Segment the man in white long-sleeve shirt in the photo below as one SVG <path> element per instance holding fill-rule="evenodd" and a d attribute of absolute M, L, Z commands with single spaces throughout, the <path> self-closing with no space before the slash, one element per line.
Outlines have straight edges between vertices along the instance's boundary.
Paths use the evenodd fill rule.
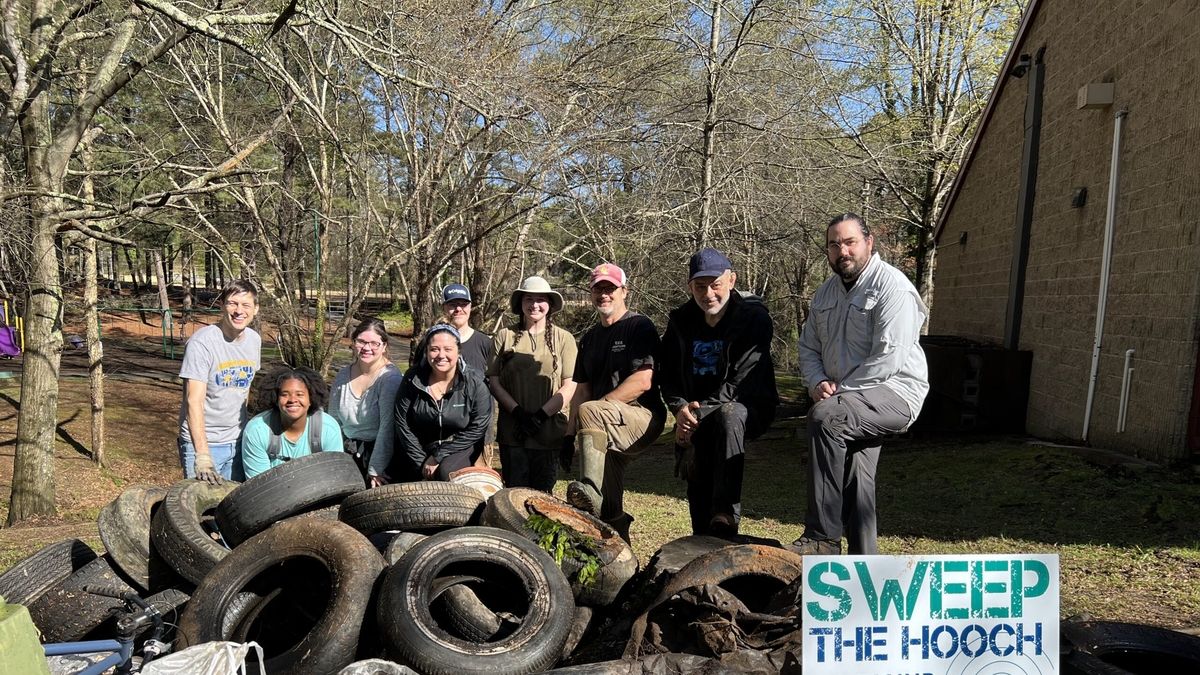
<path fill-rule="evenodd" d="M 875 475 L 883 436 L 904 431 L 916 418 L 929 388 L 925 357 L 918 336 L 928 312 L 915 287 L 901 271 L 883 261 L 874 251 L 874 240 L 863 218 L 848 212 L 833 219 L 827 229 L 827 256 L 835 274 L 815 292 L 799 343 L 800 370 L 813 402 L 807 421 L 810 449 L 809 493 L 804 535 L 788 548 L 802 554 L 839 554 L 842 535 L 846 534 L 849 554 L 877 554 L 875 500 Z"/>

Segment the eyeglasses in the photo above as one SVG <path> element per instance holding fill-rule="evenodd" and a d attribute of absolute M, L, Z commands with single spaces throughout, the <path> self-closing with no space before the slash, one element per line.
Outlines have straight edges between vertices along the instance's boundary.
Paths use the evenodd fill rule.
<path fill-rule="evenodd" d="M 359 348 L 379 349 L 384 343 L 377 341 L 365 341 L 360 339 L 356 339 L 354 344 Z"/>
<path fill-rule="evenodd" d="M 827 244 L 827 249 L 831 252 L 839 252 L 842 248 L 853 249 L 858 244 L 860 240 L 855 238 L 848 238 L 838 241 L 829 241 Z"/>

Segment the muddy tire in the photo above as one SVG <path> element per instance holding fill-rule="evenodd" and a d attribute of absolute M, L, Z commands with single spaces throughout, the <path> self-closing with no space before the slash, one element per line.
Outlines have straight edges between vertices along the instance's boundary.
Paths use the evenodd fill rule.
<path fill-rule="evenodd" d="M 41 632 L 43 642 L 63 642 L 80 640 L 103 623 L 109 618 L 111 608 L 124 606 L 120 599 L 89 593 L 83 589 L 88 585 L 99 585 L 124 591 L 135 591 L 132 585 L 118 573 L 110 558 L 106 555 L 95 559 L 50 590 L 29 606 L 29 612 L 35 624 Z"/>
<path fill-rule="evenodd" d="M 16 563 L 0 576 L 0 594 L 7 603 L 29 606 L 49 590 L 61 583 L 81 568 L 97 558 L 96 552 L 85 543 L 77 539 L 68 539 L 46 546 L 28 557 Z"/>
<path fill-rule="evenodd" d="M 416 544 L 429 536 L 411 532 L 403 532 L 396 535 L 389 543 L 384 554 L 385 559 L 389 565 L 393 565 Z"/>
<path fill-rule="evenodd" d="M 803 563 L 802 556 L 780 548 L 760 545 L 736 545 L 725 547 L 699 556 L 679 570 L 659 592 L 657 596 L 633 622 L 624 657 L 631 660 L 638 657 L 648 625 L 650 612 L 682 591 L 711 584 L 719 585 L 735 594 L 753 611 L 758 611 L 801 576 Z"/>
<path fill-rule="evenodd" d="M 177 574 L 193 584 L 201 583 L 210 570 L 229 553 L 229 549 L 218 540 L 211 518 L 218 504 L 238 487 L 236 483 L 226 481 L 223 485 L 211 485 L 203 481 L 191 479 L 176 482 L 168 491 L 151 522 L 151 541 L 156 552 Z"/>
<path fill-rule="evenodd" d="M 339 519 L 367 535 L 387 530 L 421 531 L 428 532 L 467 525 L 477 521 L 485 500 L 473 487 L 437 481 L 426 482 L 395 483 L 360 492 L 348 497 L 342 502 L 339 512 Z"/>
<path fill-rule="evenodd" d="M 264 647 L 266 672 L 335 673 L 355 660 L 363 623 L 377 578 L 385 567 L 383 558 L 363 535 L 342 523 L 320 519 L 294 519 L 280 523 L 242 543 L 214 568 L 193 594 L 178 627 L 178 641 L 183 647 L 216 640 L 254 640 Z"/>
<path fill-rule="evenodd" d="M 526 488 L 507 488 L 499 491 L 488 500 L 481 520 L 482 524 L 507 530 L 521 535 L 533 542 L 537 542 L 537 535 L 526 526 L 531 515 L 539 514 L 563 524 L 576 532 L 597 542 L 598 548 L 596 554 L 602 563 L 594 581 L 586 586 L 576 579 L 580 564 L 570 559 L 564 559 L 561 570 L 570 580 L 577 604 L 599 607 L 611 605 L 631 577 L 638 571 L 638 561 L 631 548 L 612 527 L 598 518 L 544 492 Z"/>
<path fill-rule="evenodd" d="M 216 512 L 217 523 L 227 543 L 235 547 L 276 522 L 297 514 L 318 510 L 340 503 L 345 497 L 363 489 L 363 478 L 352 456 L 343 452 L 320 452 L 288 461 L 247 480 L 220 502 Z"/>
<path fill-rule="evenodd" d="M 142 591 L 155 592 L 179 583 L 179 577 L 169 564 L 165 562 L 153 547 L 151 541 L 152 518 L 166 496 L 168 489 L 163 487 L 138 485 L 127 489 L 100 511 L 97 522 L 100 537 L 107 553 L 113 561 Z"/>
<path fill-rule="evenodd" d="M 462 675 L 478 673 L 533 673 L 545 671 L 562 655 L 574 611 L 571 589 L 552 558 L 527 539 L 508 531 L 484 527 L 464 527 L 436 534 L 412 547 L 385 575 L 380 588 L 377 615 L 385 650 L 396 660 L 429 675 Z M 473 589 L 490 610 L 499 615 L 507 613 L 520 618 L 486 642 L 472 642 L 450 632 L 451 627 L 438 622 L 431 610 L 437 597 L 439 579 L 456 575 L 477 577 L 485 582 Z"/>
<path fill-rule="evenodd" d="M 1073 651 L 1063 658 L 1063 672 L 1067 674 L 1098 675 L 1127 675 L 1137 673 L 1171 673 L 1200 672 L 1200 637 L 1146 625 L 1101 621 L 1063 622 L 1061 629 L 1062 638 L 1073 647 Z"/>

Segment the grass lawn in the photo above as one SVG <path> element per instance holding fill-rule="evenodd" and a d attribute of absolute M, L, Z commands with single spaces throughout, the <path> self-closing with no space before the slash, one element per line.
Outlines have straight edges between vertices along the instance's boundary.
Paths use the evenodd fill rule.
<path fill-rule="evenodd" d="M 1200 474 L 1195 467 L 1145 468 L 1118 462 L 1100 462 L 1098 454 L 1024 443 L 1021 439 L 933 439 L 899 439 L 884 446 L 878 478 L 880 545 L 884 554 L 969 553 L 1052 553 L 1060 556 L 1062 616 L 1086 612 L 1101 618 L 1174 627 L 1200 627 Z M 99 547 L 93 519 L 101 506 L 133 483 L 169 484 L 179 476 L 174 442 L 179 386 L 109 381 L 109 466 L 99 470 L 80 452 L 88 437 L 86 381 L 72 378 L 63 380 L 55 469 L 60 517 L 0 530 L 0 570 L 47 544 L 68 537 L 81 537 Z M 801 533 L 805 500 L 805 462 L 800 419 L 784 419 L 748 448 L 744 486 L 742 532 L 789 542 Z M 674 458 L 670 444 L 658 443 L 632 464 L 627 479 L 626 509 L 637 518 L 631 530 L 636 551 L 643 562 L 664 542 L 691 533 L 682 481 L 673 477 Z M 16 380 L 0 380 L 0 516 L 7 510 L 19 393 Z M 565 481 L 560 481 L 555 494 L 565 494 Z"/>
<path fill-rule="evenodd" d="M 1200 627 L 1200 483 L 1196 469 L 1134 468 L 1121 462 L 1106 466 L 1071 449 L 1029 444 L 1019 439 L 901 439 L 885 445 L 880 462 L 877 491 L 881 554 L 1006 553 L 1051 553 L 1060 556 L 1062 616 L 1086 612 L 1101 618 L 1176 627 Z M 806 498 L 804 445 L 796 436 L 802 420 L 783 420 L 749 448 L 743 494 L 743 533 L 788 542 L 801 535 Z M 683 482 L 673 477 L 673 454 L 670 446 L 656 445 L 632 465 L 627 481 L 626 509 L 637 517 L 632 532 L 639 557 L 644 561 L 661 543 L 690 532 Z"/>

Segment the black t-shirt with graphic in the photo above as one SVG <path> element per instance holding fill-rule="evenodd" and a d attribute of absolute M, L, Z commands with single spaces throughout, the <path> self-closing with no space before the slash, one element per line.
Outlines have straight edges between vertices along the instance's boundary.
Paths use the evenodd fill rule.
<path fill-rule="evenodd" d="M 725 330 L 720 326 L 710 326 L 705 322 L 701 322 L 696 335 L 691 341 L 691 361 L 693 393 L 694 400 L 703 400 L 713 396 L 723 381 L 723 375 L 720 370 L 721 358 L 725 348 Z"/>
<path fill-rule="evenodd" d="M 647 317 L 629 310 L 623 317 L 610 326 L 594 325 L 584 336 L 580 342 L 573 378 L 576 383 L 589 383 L 592 400 L 599 399 L 611 392 L 624 380 L 636 371 L 646 366 L 653 366 L 660 347 L 659 336 L 653 324 Z M 666 410 L 656 384 L 638 398 L 638 403 L 649 410 L 655 411 Z"/>

